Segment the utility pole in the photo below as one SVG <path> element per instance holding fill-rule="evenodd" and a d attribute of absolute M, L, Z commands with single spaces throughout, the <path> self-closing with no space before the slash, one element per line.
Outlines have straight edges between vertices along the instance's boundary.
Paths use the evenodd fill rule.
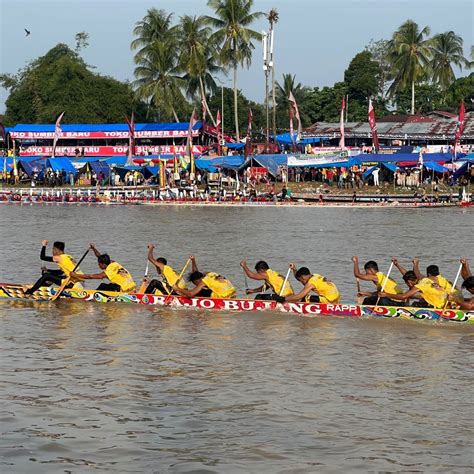
<path fill-rule="evenodd" d="M 263 58 L 263 68 L 265 76 L 265 101 L 266 123 L 266 144 L 268 147 L 269 141 L 269 94 L 269 90 L 268 83 L 269 75 L 271 67 L 269 48 L 269 37 L 268 32 L 262 31 L 262 36 Z"/>

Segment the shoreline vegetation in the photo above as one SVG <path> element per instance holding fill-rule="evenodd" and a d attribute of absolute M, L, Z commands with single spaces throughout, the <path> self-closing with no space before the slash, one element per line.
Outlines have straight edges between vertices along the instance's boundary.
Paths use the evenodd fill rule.
<path fill-rule="evenodd" d="M 168 121 L 187 121 L 194 107 L 205 110 L 209 122 L 215 124 L 217 112 L 223 106 L 228 111 L 223 120 L 225 131 L 240 139 L 240 130 L 246 130 L 248 109 L 252 109 L 254 133 L 265 134 L 267 124 L 273 130 L 287 130 L 289 121 L 289 94 L 293 94 L 298 104 L 303 128 L 320 121 L 335 122 L 339 120 L 341 98 L 345 97 L 348 104 L 346 121 L 366 121 L 368 99 L 374 101 L 376 118 L 389 113 L 421 114 L 436 110 L 457 112 L 461 100 L 465 99 L 468 112 L 473 107 L 470 98 L 474 98 L 474 73 L 456 79 L 455 72 L 471 69 L 474 64 L 474 51 L 471 45 L 470 58 L 465 57 L 462 38 L 452 31 L 431 34 L 429 26 L 420 26 L 411 20 L 404 22 L 390 37 L 370 42 L 363 51 L 357 52 L 344 72 L 343 80 L 330 87 L 312 87 L 299 83 L 294 73 L 282 73 L 281 80 L 271 79 L 271 89 L 261 104 L 248 100 L 238 87 L 238 70 L 251 64 L 262 36 L 253 29 L 257 19 L 267 18 L 269 31 L 275 30 L 278 41 L 278 22 L 285 21 L 274 8 L 268 13 L 254 11 L 254 0 L 208 0 L 214 15 L 207 16 L 185 15 L 178 18 L 172 13 L 152 8 L 135 25 L 131 47 L 135 62 L 134 81 L 126 83 L 98 74 L 79 55 L 89 44 L 89 35 L 85 32 L 78 33 L 74 50 L 62 42 L 15 74 L 0 74 L 0 84 L 9 91 L 3 123 L 8 126 L 17 123 L 52 123 L 60 112 L 65 112 L 64 123 L 109 123 L 120 122 L 133 111 L 137 121 L 161 122 Z M 271 75 L 280 70 L 277 57 L 272 56 Z M 231 88 L 220 80 L 224 75 L 233 78 Z M 271 112 L 271 124 L 266 120 Z"/>

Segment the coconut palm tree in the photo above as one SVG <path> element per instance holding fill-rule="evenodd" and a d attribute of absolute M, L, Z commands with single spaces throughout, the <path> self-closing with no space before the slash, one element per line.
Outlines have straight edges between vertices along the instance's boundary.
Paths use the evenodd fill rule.
<path fill-rule="evenodd" d="M 396 91 L 402 91 L 411 86 L 411 114 L 415 113 L 415 86 L 426 74 L 430 64 L 431 54 L 430 41 L 428 37 L 430 33 L 429 27 L 425 27 L 420 31 L 418 24 L 411 20 L 406 20 L 393 35 L 389 45 L 393 82 L 389 91 L 392 95 Z"/>
<path fill-rule="evenodd" d="M 179 55 L 176 27 L 171 26 L 172 15 L 152 7 L 141 21 L 137 22 L 134 31 L 135 38 L 131 44 L 131 49 L 136 51 L 134 58 L 136 66 L 134 72 L 136 80 L 132 82 L 137 98 L 155 104 L 161 116 L 169 120 L 172 116 L 178 123 L 179 119 L 176 112 L 176 104 L 185 102 L 181 90 L 184 86 L 184 82 L 181 76 L 178 59 Z"/>
<path fill-rule="evenodd" d="M 276 84 L 276 99 L 277 103 L 287 109 L 289 105 L 288 97 L 292 92 L 298 104 L 302 98 L 303 93 L 305 89 L 300 82 L 296 83 L 296 76 L 289 74 L 283 74 L 283 80 L 281 84 L 279 83 Z"/>
<path fill-rule="evenodd" d="M 260 33 L 249 28 L 253 22 L 265 14 L 261 12 L 252 12 L 253 0 L 208 0 L 208 6 L 214 10 L 215 17 L 206 16 L 206 19 L 209 24 L 216 29 L 212 37 L 219 46 L 219 54 L 220 60 L 223 66 L 230 66 L 233 70 L 234 110 L 235 131 L 237 140 L 239 140 L 238 107 L 237 78 L 237 70 L 239 66 L 249 66 L 251 61 L 252 53 L 254 48 L 253 41 L 262 39 Z"/>
<path fill-rule="evenodd" d="M 179 61 L 181 69 L 185 73 L 184 78 L 187 84 L 186 91 L 189 96 L 195 99 L 197 94 L 204 102 L 207 111 L 214 125 L 216 124 L 207 103 L 206 94 L 206 90 L 213 92 L 218 88 L 212 75 L 219 73 L 222 69 L 217 63 L 217 48 L 210 38 L 212 31 L 207 25 L 206 19 L 201 16 L 194 16 L 184 15 L 180 20 L 178 34 L 178 42 L 180 53 Z"/>
<path fill-rule="evenodd" d="M 459 67 L 462 70 L 463 65 L 468 66 L 470 62 L 464 57 L 463 48 L 463 41 L 461 37 L 457 35 L 452 31 L 438 34 L 433 37 L 432 44 L 432 64 L 433 74 L 432 81 L 439 84 L 444 92 L 455 80 L 455 76 L 452 65 Z"/>
<path fill-rule="evenodd" d="M 274 56 L 272 50 L 272 63 L 273 61 L 272 68 L 272 115 L 273 135 L 276 136 L 276 91 L 275 68 L 275 63 Z M 267 17 L 270 27 L 270 32 L 274 33 L 273 32 L 275 24 L 279 21 L 279 14 L 276 8 L 272 8 L 268 14 Z"/>
<path fill-rule="evenodd" d="M 173 117 L 176 122 L 180 122 L 174 105 L 185 102 L 181 90 L 185 85 L 183 79 L 180 74 L 180 70 L 177 60 L 178 53 L 175 40 L 171 39 L 167 41 L 155 41 L 148 47 L 145 54 L 135 56 L 135 62 L 136 66 L 134 72 L 136 80 L 131 83 L 136 92 L 138 98 L 154 104 L 159 111 L 161 116 L 167 119 Z"/>
<path fill-rule="evenodd" d="M 136 38 L 131 43 L 131 50 L 138 50 L 135 55 L 139 55 L 146 54 L 147 49 L 155 41 L 164 41 L 168 39 L 170 35 L 175 33 L 176 29 L 172 27 L 172 18 L 173 14 L 169 14 L 163 9 L 158 10 L 155 8 L 150 8 L 144 18 L 136 23 L 133 33 Z"/>

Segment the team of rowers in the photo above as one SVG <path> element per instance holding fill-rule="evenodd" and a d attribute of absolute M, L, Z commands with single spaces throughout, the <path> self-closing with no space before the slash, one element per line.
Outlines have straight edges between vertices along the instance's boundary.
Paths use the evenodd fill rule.
<path fill-rule="evenodd" d="M 443 309 L 449 306 L 474 311 L 474 298 L 463 298 L 460 290 L 440 274 L 438 266 L 429 265 L 424 276 L 420 271 L 418 258 L 412 261 L 412 270 L 407 270 L 394 257 L 391 264 L 399 270 L 408 289 L 404 292 L 394 279 L 380 271 L 375 261 L 368 261 L 364 266 L 364 270 L 360 271 L 358 257 L 352 257 L 354 275 L 357 280 L 358 298 L 365 298 L 360 303 L 367 305 L 429 307 Z M 264 260 L 257 262 L 252 271 L 244 260 L 240 264 L 246 277 L 259 282 L 260 286 L 245 290 L 246 294 L 256 294 L 255 299 L 274 300 L 281 302 L 297 302 L 301 301 L 331 304 L 339 304 L 340 294 L 334 282 L 317 273 L 313 273 L 306 267 L 298 268 L 291 262 L 286 277 L 271 268 Z M 81 288 L 84 280 L 108 280 L 108 283 L 101 283 L 96 290 L 130 293 L 137 292 L 137 286 L 130 272 L 107 254 L 99 252 L 93 243 L 89 246 L 96 256 L 100 272 L 89 274 L 82 273 L 73 257 L 65 252 L 65 244 L 61 242 L 54 242 L 51 256 L 46 255 L 48 241 L 44 240 L 42 244 L 40 259 L 47 262 L 54 262 L 59 267 L 53 270 L 44 268 L 41 278 L 32 286 L 25 289 L 25 295 L 31 295 L 41 287 L 55 284 Z M 140 293 L 162 295 L 179 295 L 187 297 L 205 297 L 231 299 L 237 298 L 237 291 L 228 279 L 215 272 L 200 272 L 195 257 L 191 255 L 183 270 L 178 274 L 163 257 L 155 258 L 154 253 L 155 246 L 150 244 L 148 248 L 148 261 L 153 264 L 160 278 L 150 280 L 146 274 L 138 291 Z M 462 257 L 460 271 L 463 281 L 462 287 L 474 295 L 474 280 L 467 260 Z M 373 283 L 375 287 L 373 292 L 360 292 L 359 280 Z M 295 292 L 288 278 L 291 271 L 303 288 Z M 183 276 L 189 262 L 193 265 L 188 280 L 193 286 L 189 289 Z"/>

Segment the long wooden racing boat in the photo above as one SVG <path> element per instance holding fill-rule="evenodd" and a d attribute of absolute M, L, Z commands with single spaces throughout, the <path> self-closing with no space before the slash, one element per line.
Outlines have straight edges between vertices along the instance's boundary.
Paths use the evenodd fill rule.
<path fill-rule="evenodd" d="M 175 308 L 191 308 L 209 311 L 221 310 L 241 312 L 262 311 L 268 311 L 290 313 L 306 316 L 348 316 L 359 317 L 363 316 L 420 320 L 432 320 L 463 323 L 474 323 L 474 311 L 467 311 L 456 309 L 439 310 L 426 308 L 402 307 L 371 306 L 352 304 L 322 304 L 301 302 L 295 303 L 279 303 L 275 301 L 235 299 L 231 300 L 199 297 L 190 298 L 171 295 L 167 296 L 133 293 L 124 293 L 77 289 L 67 289 L 60 296 L 60 300 L 78 300 L 103 303 L 130 303 L 153 306 L 159 306 Z M 22 285 L 14 284 L 0 283 L 0 298 L 28 301 L 49 301 L 54 296 L 58 289 L 57 287 L 41 288 L 30 297 L 26 297 Z"/>

